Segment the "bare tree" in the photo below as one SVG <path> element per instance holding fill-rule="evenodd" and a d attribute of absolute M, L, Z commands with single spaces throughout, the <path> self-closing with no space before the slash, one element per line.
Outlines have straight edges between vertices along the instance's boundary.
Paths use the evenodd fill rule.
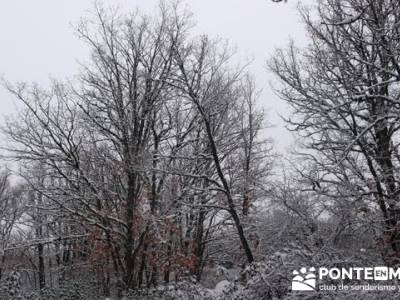
<path fill-rule="evenodd" d="M 64 83 L 55 80 L 47 91 L 36 85 L 6 83 L 6 87 L 24 106 L 17 118 L 10 120 L 2 130 L 11 139 L 6 149 L 10 156 L 31 167 L 24 179 L 32 190 L 31 197 L 33 208 L 31 216 L 35 242 L 28 244 L 37 248 L 39 288 L 52 281 L 45 271 L 56 264 L 59 285 L 71 278 L 74 264 L 84 265 L 86 271 L 95 273 L 106 297 L 110 296 L 114 286 L 122 298 L 123 291 L 155 286 L 162 280 L 169 282 L 173 274 L 176 281 L 186 274 L 195 275 L 199 281 L 209 256 L 209 246 L 217 236 L 233 229 L 239 234 L 240 245 L 249 263 L 253 261 L 252 245 L 248 241 L 251 205 L 261 198 L 266 177 L 271 169 L 270 143 L 262 138 L 263 113 L 256 109 L 257 92 L 253 79 L 241 68 L 235 68 L 228 50 L 204 37 L 197 41 L 189 39 L 191 24 L 190 14 L 180 8 L 179 4 L 161 4 L 156 18 L 139 14 L 123 15 L 117 10 L 107 11 L 97 5 L 94 18 L 83 20 L 76 30 L 91 50 L 91 60 L 82 67 L 76 81 Z M 46 252 L 51 258 L 45 265 Z"/>
<path fill-rule="evenodd" d="M 236 205 L 233 182 L 229 180 L 229 156 L 236 151 L 244 141 L 244 147 L 248 160 L 245 164 L 245 177 L 249 178 L 251 154 L 255 131 L 251 128 L 253 124 L 251 106 L 252 97 L 247 98 L 249 111 L 249 124 L 245 129 L 237 127 L 237 123 L 244 119 L 237 115 L 238 111 L 234 111 L 234 107 L 241 109 L 238 105 L 243 96 L 250 96 L 242 94 L 240 88 L 244 88 L 240 84 L 242 76 L 242 70 L 233 70 L 230 64 L 231 54 L 228 48 L 218 48 L 216 43 L 204 37 L 185 48 L 175 50 L 175 58 L 180 71 L 176 78 L 175 86 L 182 90 L 185 96 L 193 105 L 199 113 L 206 136 L 209 149 L 209 154 L 212 159 L 216 174 L 216 179 L 208 178 L 215 190 L 222 192 L 226 200 L 224 204 L 226 210 L 232 218 L 248 262 L 252 262 L 254 259 L 251 248 L 246 238 L 240 216 Z M 252 86 L 248 85 L 245 91 L 251 93 Z M 246 212 L 248 204 L 248 199 L 244 199 Z M 245 130 L 251 131 L 250 135 L 243 134 Z"/>
<path fill-rule="evenodd" d="M 396 224 L 398 220 L 398 128 L 398 97 L 399 65 L 398 54 L 399 40 L 398 29 L 399 3 L 392 1 L 327 1 L 320 2 L 316 21 L 306 9 L 302 10 L 303 18 L 312 44 L 302 53 L 292 45 L 285 51 L 279 50 L 268 65 L 284 84 L 279 90 L 279 95 L 292 106 L 294 114 L 288 121 L 294 130 L 302 134 L 307 151 L 303 155 L 314 167 L 302 173 L 317 192 L 329 195 L 333 202 L 339 197 L 351 202 L 353 208 L 357 208 L 360 202 L 365 202 L 373 211 L 378 207 L 383 218 L 384 235 L 393 251 L 398 252 L 398 234 Z"/>
<path fill-rule="evenodd" d="M 7 170 L 0 172 L 0 246 L 0 279 L 2 278 L 6 265 L 7 257 L 9 253 L 8 249 L 14 242 L 13 236 L 18 232 L 18 223 L 24 211 L 23 190 L 20 186 L 11 186 L 10 179 L 11 173 Z"/>

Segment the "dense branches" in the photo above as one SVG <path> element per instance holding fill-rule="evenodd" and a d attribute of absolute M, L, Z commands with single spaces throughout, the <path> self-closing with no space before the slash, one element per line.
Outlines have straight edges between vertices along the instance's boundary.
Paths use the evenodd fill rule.
<path fill-rule="evenodd" d="M 208 245 L 216 234 L 231 231 L 231 219 L 248 262 L 254 261 L 252 245 L 248 241 L 248 232 L 243 219 L 248 218 L 252 205 L 261 194 L 261 185 L 271 168 L 269 141 L 259 138 L 263 123 L 263 114 L 256 111 L 257 92 L 253 81 L 243 68 L 236 69 L 232 67 L 231 53 L 218 42 L 205 37 L 190 38 L 189 31 L 191 24 L 189 14 L 176 5 L 170 6 L 160 5 L 159 14 L 155 17 L 136 15 L 121 16 L 116 10 L 109 13 L 100 7 L 95 10 L 95 19 L 82 21 L 76 30 L 91 50 L 91 58 L 73 83 L 53 82 L 52 88 L 47 91 L 36 86 L 6 84 L 9 91 L 22 102 L 23 108 L 18 118 L 7 123 L 3 131 L 11 140 L 7 147 L 9 155 L 26 164 L 28 172 L 25 178 L 33 192 L 34 206 L 40 208 L 45 204 L 52 208 L 45 215 L 38 213 L 33 216 L 37 238 L 44 239 L 66 234 L 83 238 L 79 244 L 71 240 L 55 243 L 47 250 L 65 253 L 63 262 L 66 267 L 74 262 L 89 264 L 101 280 L 106 296 L 115 285 L 120 296 L 124 290 L 157 285 L 160 280 L 169 281 L 171 276 L 179 277 L 189 272 L 199 279 L 208 257 Z M 39 269 L 43 269 L 43 243 L 38 244 Z M 40 289 L 44 287 L 45 278 L 39 278 Z"/>
<path fill-rule="evenodd" d="M 379 208 L 386 231 L 386 237 L 394 252 L 398 251 L 398 237 L 396 224 L 398 219 L 398 133 L 399 109 L 398 102 L 399 60 L 398 51 L 400 39 L 398 32 L 398 19 L 400 6 L 394 1 L 323 1 L 319 7 L 319 17 L 315 22 L 305 9 L 302 15 L 312 43 L 301 55 L 293 45 L 286 51 L 278 51 L 276 56 L 270 61 L 270 67 L 284 84 L 279 93 L 293 108 L 293 117 L 288 120 L 293 130 L 297 131 L 305 137 L 304 142 L 307 148 L 313 150 L 305 155 L 313 166 L 306 176 L 311 184 L 318 185 L 318 192 L 327 195 L 333 199 L 343 197 L 352 202 L 353 208 L 365 205 Z"/>

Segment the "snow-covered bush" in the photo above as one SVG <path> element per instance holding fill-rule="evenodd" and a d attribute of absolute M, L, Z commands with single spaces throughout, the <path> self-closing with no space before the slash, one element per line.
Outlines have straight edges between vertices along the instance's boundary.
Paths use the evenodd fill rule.
<path fill-rule="evenodd" d="M 191 280 L 187 280 L 165 286 L 161 286 L 157 288 L 134 291 L 127 295 L 127 299 L 160 300 L 173 300 L 177 299 L 184 300 L 210 300 L 215 299 L 212 293 L 207 289 Z"/>
<path fill-rule="evenodd" d="M 22 295 L 20 281 L 21 276 L 19 272 L 15 270 L 10 272 L 6 278 L 6 280 L 1 284 L 0 289 L 0 299 L 18 300 L 23 299 L 24 299 Z"/>
<path fill-rule="evenodd" d="M 95 284 L 89 280 L 83 280 L 77 279 L 63 282 L 61 285 L 51 287 L 47 286 L 41 290 L 26 292 L 24 300 L 88 300 L 94 300 L 103 299 L 102 292 L 98 285 Z"/>
<path fill-rule="evenodd" d="M 219 300 L 232 299 L 277 299 L 281 298 L 288 293 L 289 281 L 287 274 L 287 270 L 282 259 L 279 255 L 275 255 L 261 262 L 257 262 L 250 265 L 243 270 L 239 277 L 224 290 L 219 296 Z"/>
<path fill-rule="evenodd" d="M 266 257 L 262 261 L 251 264 L 243 270 L 240 276 L 223 290 L 218 296 L 218 300 L 226 300 L 233 299 L 237 300 L 276 299 L 340 299 L 340 297 L 345 297 L 342 299 L 398 299 L 393 292 L 380 292 L 374 294 L 380 296 L 377 298 L 368 298 L 364 296 L 369 292 L 356 291 L 349 293 L 341 291 L 337 292 L 325 291 L 316 291 L 311 294 L 310 293 L 292 292 L 291 287 L 292 272 L 302 267 L 340 267 L 363 266 L 379 265 L 380 261 L 375 257 L 371 257 L 364 253 L 351 253 L 334 249 L 327 248 L 312 252 L 308 250 L 296 248 L 294 244 L 292 249 L 285 249 L 286 251 L 275 252 L 273 255 Z M 328 284 L 331 282 L 325 281 L 324 283 Z M 336 284 L 341 283 L 336 281 Z"/>

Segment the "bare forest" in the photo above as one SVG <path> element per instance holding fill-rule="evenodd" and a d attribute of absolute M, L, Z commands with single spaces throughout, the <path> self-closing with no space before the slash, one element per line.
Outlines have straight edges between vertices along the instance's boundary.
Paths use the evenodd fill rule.
<path fill-rule="evenodd" d="M 251 62 L 238 58 L 234 45 L 220 38 L 197 34 L 194 16 L 188 7 L 177 1 L 161 1 L 151 14 L 110 8 L 106 1 L 93 5 L 92 13 L 73 28 L 90 52 L 90 59 L 81 65 L 71 79 L 53 79 L 50 88 L 34 83 L 9 80 L 4 73 L 2 84 L 19 108 L 1 124 L 0 207 L 0 299 L 221 299 L 398 299 L 399 291 L 338 291 L 316 290 L 311 293 L 292 290 L 293 271 L 305 267 L 338 268 L 380 266 L 396 268 L 400 265 L 400 4 L 398 0 L 319 0 L 311 7 L 298 5 L 302 26 L 306 28 L 308 46 L 300 47 L 293 43 L 279 45 L 273 56 L 265 56 L 264 71 L 274 75 L 274 83 L 260 86 L 250 71 Z M 296 140 L 288 151 L 277 151 L 271 137 L 274 130 L 263 108 L 262 89 L 271 89 L 289 108 L 283 119 Z"/>

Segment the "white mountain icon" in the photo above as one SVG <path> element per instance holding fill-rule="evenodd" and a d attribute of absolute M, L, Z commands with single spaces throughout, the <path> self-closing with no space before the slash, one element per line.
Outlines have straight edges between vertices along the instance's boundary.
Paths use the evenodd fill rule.
<path fill-rule="evenodd" d="M 296 270 L 292 271 L 294 276 L 292 280 L 292 291 L 311 291 L 315 290 L 316 284 L 316 280 L 315 269 L 316 268 L 312 267 L 308 270 L 304 267 L 300 269 L 300 273 Z"/>

